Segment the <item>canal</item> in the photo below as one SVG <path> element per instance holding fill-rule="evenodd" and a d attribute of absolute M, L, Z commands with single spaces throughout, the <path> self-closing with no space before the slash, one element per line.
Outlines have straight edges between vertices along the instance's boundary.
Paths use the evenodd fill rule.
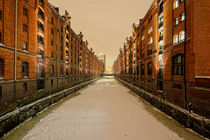
<path fill-rule="evenodd" d="M 91 85 L 83 89 L 52 106 L 42 112 L 35 117 L 27 121 L 6 135 L 2 140 L 76 140 L 151 140 L 178 140 L 182 139 L 191 140 L 199 140 L 203 138 L 190 130 L 185 128 L 174 120 L 145 102 L 144 100 L 137 96 L 127 88 L 122 85 L 112 77 L 104 77 Z"/>

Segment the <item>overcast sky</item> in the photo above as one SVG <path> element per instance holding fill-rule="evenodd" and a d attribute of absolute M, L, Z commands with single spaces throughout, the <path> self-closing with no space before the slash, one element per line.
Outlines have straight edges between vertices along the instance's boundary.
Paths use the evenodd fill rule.
<path fill-rule="evenodd" d="M 70 14 L 72 18 L 71 21 L 73 30 L 78 34 L 81 30 L 84 35 L 84 39 L 89 41 L 89 47 L 92 47 L 97 54 L 102 53 L 106 54 L 107 59 L 107 67 L 111 67 L 114 61 L 119 53 L 119 48 L 122 47 L 125 41 L 126 37 L 131 35 L 132 27 L 132 23 L 139 23 L 139 19 L 144 17 L 153 0 L 49 0 L 49 2 L 56 6 L 60 7 L 60 12 L 64 14 L 64 10 L 67 10 Z"/>

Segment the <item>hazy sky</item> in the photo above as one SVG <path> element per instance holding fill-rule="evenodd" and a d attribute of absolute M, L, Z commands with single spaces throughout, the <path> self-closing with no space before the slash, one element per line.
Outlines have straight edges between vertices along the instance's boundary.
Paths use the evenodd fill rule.
<path fill-rule="evenodd" d="M 92 47 L 97 54 L 102 53 L 106 54 L 107 59 L 107 67 L 111 67 L 114 61 L 119 53 L 119 48 L 122 47 L 126 37 L 131 35 L 132 27 L 133 22 L 138 23 L 140 18 L 144 17 L 153 0 L 49 0 L 54 6 L 58 6 L 60 8 L 60 12 L 64 14 L 64 10 L 67 10 L 70 14 L 72 18 L 71 21 L 71 25 L 73 29 L 76 33 L 82 32 L 86 41 L 87 39 L 89 43 L 89 47 Z"/>

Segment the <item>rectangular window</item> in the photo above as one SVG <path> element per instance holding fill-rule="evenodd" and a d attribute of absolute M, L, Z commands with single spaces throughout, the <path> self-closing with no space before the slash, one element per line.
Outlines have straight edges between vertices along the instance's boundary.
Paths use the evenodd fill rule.
<path fill-rule="evenodd" d="M 44 45 L 44 39 L 40 36 L 38 36 L 38 43 Z"/>
<path fill-rule="evenodd" d="M 181 31 L 183 32 L 180 32 L 180 41 L 184 41 L 185 39 L 185 31 Z"/>
<path fill-rule="evenodd" d="M 175 75 L 184 75 L 184 55 L 180 54 L 181 55 L 178 55 L 174 57 L 173 56 L 172 67 L 172 74 Z"/>
<path fill-rule="evenodd" d="M 178 16 L 175 20 L 175 25 L 176 27 L 179 23 L 179 19 Z"/>
<path fill-rule="evenodd" d="M 27 62 L 23 62 L 22 65 L 22 76 L 23 78 L 27 78 L 28 76 L 28 63 Z"/>
<path fill-rule="evenodd" d="M 174 35 L 173 40 L 173 44 L 177 44 L 178 42 L 178 35 Z"/>
<path fill-rule="evenodd" d="M 0 20 L 1 22 L 3 18 L 3 14 L 1 9 L 0 11 Z"/>
<path fill-rule="evenodd" d="M 55 45 L 54 44 L 53 40 L 51 40 L 51 46 Z"/>
<path fill-rule="evenodd" d="M 181 14 L 181 21 L 184 21 L 185 19 L 185 13 L 183 11 Z"/>
<path fill-rule="evenodd" d="M 23 24 L 23 32 L 27 32 L 27 25 L 25 24 Z"/>
<path fill-rule="evenodd" d="M 2 98 L 2 87 L 0 85 L 0 98 Z"/>
<path fill-rule="evenodd" d="M 4 67 L 4 63 L 3 59 L 0 58 L 0 78 L 4 77 L 3 71 Z"/>
<path fill-rule="evenodd" d="M 4 43 L 2 41 L 2 33 L 0 31 L 0 43 Z"/>
<path fill-rule="evenodd" d="M 23 14 L 24 16 L 28 16 L 28 10 L 25 8 L 23 8 Z"/>
<path fill-rule="evenodd" d="M 160 15 L 163 11 L 163 2 L 161 2 L 160 7 L 159 13 Z"/>
<path fill-rule="evenodd" d="M 54 32 L 52 28 L 51 30 L 51 34 L 54 35 Z"/>
<path fill-rule="evenodd" d="M 178 0 L 175 0 L 174 5 L 175 10 L 177 8 L 178 8 L 179 5 Z"/>
<path fill-rule="evenodd" d="M 27 50 L 27 44 L 28 46 L 27 42 L 23 41 L 23 50 Z"/>
<path fill-rule="evenodd" d="M 54 74 L 54 66 L 52 65 L 51 64 L 50 71 L 51 76 L 55 75 Z"/>
<path fill-rule="evenodd" d="M 43 7 L 44 7 L 44 0 L 39 0 L 39 4 Z"/>

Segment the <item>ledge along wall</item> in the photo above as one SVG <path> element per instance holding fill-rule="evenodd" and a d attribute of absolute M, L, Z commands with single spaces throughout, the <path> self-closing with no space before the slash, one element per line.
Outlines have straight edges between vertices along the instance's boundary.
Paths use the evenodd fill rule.
<path fill-rule="evenodd" d="M 148 92 L 142 89 L 116 77 L 115 78 L 127 87 L 129 88 L 137 94 L 142 97 L 148 102 L 152 105 L 154 106 L 161 111 L 172 117 L 180 123 L 186 127 L 190 128 L 195 131 L 204 136 L 205 137 L 210 138 L 210 119 L 205 118 L 197 114 L 193 113 L 190 112 L 186 110 L 168 102 L 169 101 L 164 100 L 159 97 Z"/>
<path fill-rule="evenodd" d="M 38 113 L 49 106 L 58 102 L 62 99 L 66 97 L 83 88 L 99 79 L 100 78 L 96 78 L 96 79 L 91 80 L 64 90 L 52 95 L 50 95 L 44 98 L 34 102 L 30 104 L 17 109 L 12 112 L 8 113 L 5 115 L 0 117 L 0 140 L 3 135 L 11 130 L 22 123 L 26 120 L 37 115 L 37 113 Z"/>

